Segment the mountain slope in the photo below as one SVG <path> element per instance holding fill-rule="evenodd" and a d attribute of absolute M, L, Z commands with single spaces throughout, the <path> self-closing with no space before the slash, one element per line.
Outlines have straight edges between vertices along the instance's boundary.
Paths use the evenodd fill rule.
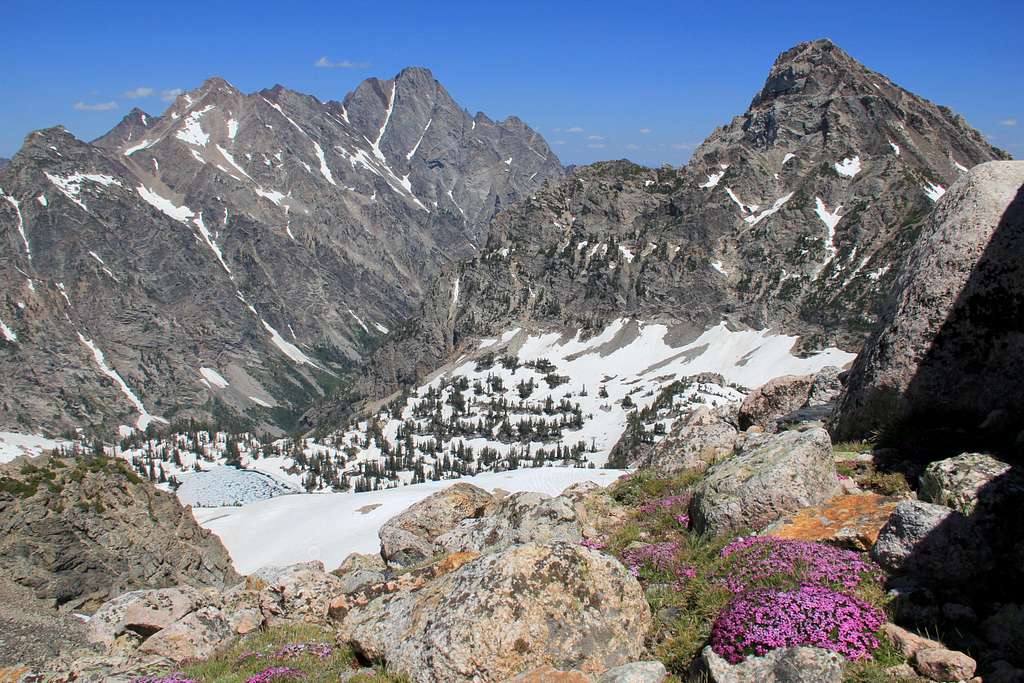
<path fill-rule="evenodd" d="M 385 82 L 370 78 L 341 102 L 322 102 L 279 86 L 246 96 L 218 77 L 179 97 L 160 118 L 135 109 L 116 127 L 90 145 L 57 128 L 34 132 L 0 177 L 0 280 L 5 294 L 0 301 L 0 367 L 10 379 L 0 391 L 0 427 L 53 430 L 88 425 L 145 427 L 156 418 L 212 417 L 290 429 L 296 413 L 344 380 L 349 368 L 414 308 L 432 274 L 455 257 L 471 255 L 484 238 L 494 212 L 564 171 L 542 138 L 514 117 L 498 123 L 462 110 L 427 70 L 412 68 Z"/>
<path fill-rule="evenodd" d="M 1007 157 L 952 112 L 908 92 L 860 64 L 826 39 L 798 45 L 780 56 L 748 111 L 709 136 L 685 168 L 650 170 L 625 162 L 608 162 L 578 169 L 561 183 L 549 184 L 496 218 L 485 251 L 469 261 L 446 267 L 434 282 L 418 317 L 377 351 L 361 382 L 361 394 L 376 399 L 413 383 L 477 340 L 517 325 L 599 329 L 607 321 L 622 315 L 684 324 L 691 339 L 723 319 L 738 327 L 767 328 L 800 336 L 804 350 L 835 344 L 855 351 L 878 317 L 897 264 L 915 239 L 922 221 L 945 188 L 975 163 Z"/>

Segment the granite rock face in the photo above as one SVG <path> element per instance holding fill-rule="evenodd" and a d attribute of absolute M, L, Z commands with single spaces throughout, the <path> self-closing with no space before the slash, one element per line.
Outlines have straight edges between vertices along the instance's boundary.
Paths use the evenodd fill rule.
<path fill-rule="evenodd" d="M 500 122 L 465 112 L 425 68 L 409 68 L 389 80 L 368 79 L 342 101 L 323 102 L 279 86 L 246 95 L 218 77 L 181 96 L 159 117 L 135 109 L 116 127 L 90 145 L 58 127 L 34 132 L 0 175 L 0 286 L 0 316 L 17 340 L 0 335 L 0 428 L 58 430 L 91 424 L 145 426 L 150 418 L 233 416 L 285 429 L 414 309 L 439 266 L 471 254 L 484 244 L 490 219 L 498 211 L 564 172 L 543 138 L 514 116 Z M 214 370 L 224 381 L 200 370 Z"/>
<path fill-rule="evenodd" d="M 843 657 L 834 652 L 805 646 L 778 649 L 760 657 L 752 656 L 737 664 L 730 664 L 714 652 L 710 646 L 706 646 L 701 654 L 701 662 L 711 683 L 747 683 L 755 681 L 762 683 L 840 683 L 843 679 Z"/>
<path fill-rule="evenodd" d="M 999 437 L 1012 442 L 1019 430 L 1024 391 L 1019 379 L 1024 371 L 1024 197 L 1024 161 L 1002 161 L 979 165 L 954 184 L 939 202 L 906 260 L 907 265 L 898 279 L 895 304 L 855 362 L 837 412 L 835 430 L 839 439 L 856 438 L 893 425 L 920 423 L 977 430 L 994 411 L 1007 411 L 1006 424 L 1015 426 Z"/>

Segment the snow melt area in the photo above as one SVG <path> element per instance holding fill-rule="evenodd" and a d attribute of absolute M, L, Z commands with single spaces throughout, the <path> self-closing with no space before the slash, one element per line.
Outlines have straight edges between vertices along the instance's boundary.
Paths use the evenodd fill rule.
<path fill-rule="evenodd" d="M 233 140 L 237 134 L 239 126 L 239 122 L 231 117 L 227 122 L 228 138 Z"/>
<path fill-rule="evenodd" d="M 200 120 L 204 114 L 214 108 L 213 105 L 208 105 L 202 109 L 191 112 L 186 117 L 180 129 L 176 132 L 175 137 L 189 144 L 205 147 L 209 141 L 210 135 L 204 132 L 200 124 Z"/>
<path fill-rule="evenodd" d="M 320 145 L 315 141 L 311 140 L 314 147 L 314 151 L 320 164 L 320 172 L 331 185 L 337 185 L 337 184 L 327 164 L 324 153 Z"/>
<path fill-rule="evenodd" d="M 107 364 L 104 354 L 95 343 L 78 332 L 79 339 L 92 353 L 96 364 L 103 374 L 107 375 L 119 388 L 139 414 L 136 424 L 137 429 L 145 430 L 151 422 L 155 421 L 167 423 L 163 418 L 149 414 L 143 403 L 127 384 L 117 371 L 112 368 Z"/>
<path fill-rule="evenodd" d="M 245 575 L 265 566 L 284 566 L 305 561 L 320 560 L 327 569 L 335 569 L 351 552 L 372 553 L 380 551 L 378 532 L 385 522 L 417 502 L 453 484 L 452 480 L 441 480 L 382 491 L 360 493 L 310 494 L 281 496 L 238 507 L 193 509 L 193 514 L 201 525 L 217 534 L 225 545 L 238 571 Z M 499 489 L 509 493 L 528 491 L 558 496 L 565 488 L 582 481 L 593 481 L 603 485 L 611 484 L 623 472 L 610 470 L 548 467 L 481 474 L 461 480 L 491 491 Z"/>
<path fill-rule="evenodd" d="M 856 176 L 862 169 L 860 157 L 858 156 L 854 156 L 851 158 L 845 158 L 840 162 L 836 162 L 834 165 L 836 172 L 843 176 L 852 177 Z"/>
<path fill-rule="evenodd" d="M 187 472 L 175 475 L 180 485 L 175 492 L 181 504 L 196 507 L 209 507 L 238 506 L 287 494 L 301 492 L 300 488 L 290 483 L 282 481 L 267 473 L 228 466 L 215 466 L 208 470 L 197 472 Z"/>
<path fill-rule="evenodd" d="M 76 173 L 66 176 L 56 176 L 46 172 L 46 176 L 62 194 L 85 210 L 87 210 L 86 205 L 79 199 L 84 181 L 89 181 L 107 187 L 111 185 L 122 186 L 121 182 L 109 175 L 99 174 Z"/>
<path fill-rule="evenodd" d="M 225 271 L 230 275 L 231 272 L 223 257 L 223 255 L 219 247 L 216 243 L 212 235 L 206 226 L 203 220 L 202 212 L 200 212 L 193 222 L 199 230 L 200 234 L 207 245 L 215 255 L 218 261 Z"/>
<path fill-rule="evenodd" d="M 892 141 L 893 140 L 888 140 L 888 144 L 890 145 L 893 150 L 894 154 L 897 156 L 899 156 L 901 152 L 899 145 Z"/>
<path fill-rule="evenodd" d="M 816 205 L 815 212 L 819 218 L 825 225 L 827 230 L 824 242 L 826 253 L 826 258 L 819 269 L 818 272 L 829 262 L 836 257 L 837 251 L 834 245 L 835 233 L 835 229 L 842 216 L 839 213 L 843 206 L 837 206 L 833 212 L 829 212 L 827 207 L 821 199 L 816 197 Z"/>
<path fill-rule="evenodd" d="M 284 194 L 276 190 L 264 190 L 261 188 L 257 188 L 254 190 L 256 194 L 269 200 L 276 205 L 280 205 L 285 196 Z"/>
<path fill-rule="evenodd" d="M 844 365 L 855 356 L 833 348 L 807 358 L 798 358 L 789 353 L 797 338 L 763 331 L 731 331 L 723 324 L 710 329 L 691 343 L 671 342 L 668 326 L 621 319 L 611 322 L 601 333 L 584 341 L 580 332 L 539 332 L 511 331 L 498 339 L 482 339 L 475 358 L 459 361 L 401 400 L 380 410 L 376 415 L 332 435 L 337 448 L 355 447 L 355 456 L 346 466 L 358 473 L 359 463 L 375 463 L 387 469 L 386 461 L 401 452 L 413 470 L 473 474 L 489 469 L 510 469 L 523 462 L 602 467 L 625 428 L 630 412 L 646 409 L 660 399 L 676 406 L 703 403 L 719 404 L 742 399 L 743 393 L 731 383 L 753 387 L 781 374 L 808 374 L 828 365 Z M 711 380 L 683 381 L 701 373 L 721 373 L 723 385 Z M 667 398 L 660 395 L 667 390 L 674 392 Z"/>
<path fill-rule="evenodd" d="M 785 165 L 787 162 L 796 157 L 797 156 L 793 153 L 786 153 L 782 161 L 782 165 Z"/>
<path fill-rule="evenodd" d="M 230 383 L 219 373 L 215 369 L 206 367 L 200 367 L 199 372 L 205 381 L 210 385 L 217 388 L 226 388 Z"/>
<path fill-rule="evenodd" d="M 932 202 L 936 202 L 945 194 L 946 190 L 943 186 L 929 182 L 921 187 L 925 193 Z"/>
<path fill-rule="evenodd" d="M 129 156 L 134 153 L 141 150 L 145 149 L 149 147 L 157 141 L 151 141 L 148 139 L 144 139 L 143 141 L 137 144 L 127 148 L 123 152 L 124 156 Z"/>
<path fill-rule="evenodd" d="M 714 269 L 723 275 L 727 276 L 728 274 L 724 268 L 722 262 L 718 260 L 713 260 L 709 263 Z"/>
<path fill-rule="evenodd" d="M 295 345 L 283 338 L 277 330 L 264 320 L 260 318 L 263 325 L 270 335 L 273 343 L 287 356 L 293 361 L 300 364 L 307 364 L 315 367 L 319 367 Z"/>
<path fill-rule="evenodd" d="M 6 463 L 24 455 L 35 457 L 41 455 L 46 451 L 50 451 L 60 447 L 71 446 L 70 442 L 51 439 L 39 435 L 0 431 L 0 463 Z"/>
<path fill-rule="evenodd" d="M 779 198 L 774 202 L 772 206 L 766 209 L 760 213 L 755 215 L 746 216 L 743 220 L 753 226 L 777 212 L 794 196 L 794 191 Z"/>

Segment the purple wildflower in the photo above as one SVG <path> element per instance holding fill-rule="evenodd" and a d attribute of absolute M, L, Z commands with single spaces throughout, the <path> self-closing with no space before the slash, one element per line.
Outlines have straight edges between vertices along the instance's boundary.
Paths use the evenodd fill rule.
<path fill-rule="evenodd" d="M 587 548 L 597 550 L 604 550 L 607 546 L 607 541 L 602 536 L 601 538 L 591 539 L 586 539 L 582 541 L 580 545 Z"/>
<path fill-rule="evenodd" d="M 640 506 L 638 510 L 641 514 L 646 515 L 669 511 L 681 508 L 685 510 L 689 506 L 692 494 L 688 492 L 683 494 L 667 497 L 650 501 Z"/>
<path fill-rule="evenodd" d="M 756 536 L 737 539 L 724 548 L 720 554 L 727 560 L 720 581 L 736 595 L 773 578 L 790 577 L 802 585 L 830 586 L 849 590 L 855 588 L 865 579 L 881 579 L 880 569 L 875 564 L 858 553 L 819 543 L 786 539 L 769 536 Z"/>
<path fill-rule="evenodd" d="M 826 587 L 804 585 L 795 590 L 757 589 L 740 594 L 719 614 L 712 628 L 711 644 L 714 651 L 731 663 L 736 663 L 748 656 L 761 656 L 774 649 L 802 645 L 806 645 L 834 651 L 854 660 L 870 658 L 872 653 L 879 645 L 876 633 L 886 619 L 882 611 L 855 597 L 836 592 Z"/>
<path fill-rule="evenodd" d="M 145 676 L 132 679 L 131 683 L 197 683 L 199 682 L 188 677 L 183 672 L 177 672 L 162 676 Z"/>
<path fill-rule="evenodd" d="M 290 679 L 299 679 L 304 678 L 308 675 L 300 670 L 289 667 L 281 666 L 270 667 L 257 674 L 247 679 L 246 683 L 268 683 L 271 681 L 276 681 Z"/>

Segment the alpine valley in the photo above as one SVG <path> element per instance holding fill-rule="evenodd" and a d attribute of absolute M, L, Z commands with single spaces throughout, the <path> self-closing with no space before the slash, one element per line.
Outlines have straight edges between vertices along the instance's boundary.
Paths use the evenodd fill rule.
<path fill-rule="evenodd" d="M 324 102 L 281 86 L 246 94 L 216 76 L 177 97 L 159 117 L 135 108 L 107 134 L 86 143 L 59 126 L 33 132 L 0 173 L 0 596 L 24 602 L 28 617 L 0 608 L 0 664 L 24 664 L 46 680 L 192 680 L 140 677 L 216 655 L 233 637 L 280 628 L 323 627 L 380 681 L 663 681 L 868 681 L 918 678 L 850 678 L 870 639 L 817 649 L 726 645 L 731 618 L 742 624 L 754 574 L 708 576 L 767 541 L 743 534 L 766 529 L 799 545 L 770 548 L 771 557 L 805 571 L 869 549 L 878 568 L 915 576 L 906 539 L 931 520 L 925 535 L 955 534 L 957 581 L 994 576 L 993 554 L 1022 552 L 984 519 L 966 531 L 927 506 L 987 510 L 981 491 L 1010 470 L 991 457 L 1023 444 L 1018 386 L 990 394 L 971 379 L 989 362 L 988 386 L 998 386 L 1020 366 L 1018 309 L 1022 166 L 949 109 L 909 92 L 822 38 L 780 53 L 746 111 L 712 132 L 683 167 L 648 168 L 622 159 L 566 168 L 539 133 L 514 116 L 498 121 L 462 109 L 427 69 L 410 66 L 388 80 L 368 79 L 341 100 Z M 946 644 L 891 635 L 910 674 L 938 681 L 971 679 L 976 655 L 1003 656 L 983 625 L 1017 596 L 1008 589 L 986 603 L 965 586 L 901 584 L 886 594 L 872 568 L 856 565 L 855 580 L 832 567 L 821 586 L 798 580 L 792 592 L 847 586 L 815 614 L 865 612 L 872 631 L 897 626 L 876 610 L 926 590 L 938 617 L 892 616 L 892 621 L 959 630 Z M 921 427 L 926 396 L 970 395 L 937 426 Z M 963 547 L 971 535 L 995 539 L 981 559 Z M 943 459 L 956 445 L 977 446 L 969 462 Z M 964 339 L 987 335 L 996 340 L 975 353 Z"/>

